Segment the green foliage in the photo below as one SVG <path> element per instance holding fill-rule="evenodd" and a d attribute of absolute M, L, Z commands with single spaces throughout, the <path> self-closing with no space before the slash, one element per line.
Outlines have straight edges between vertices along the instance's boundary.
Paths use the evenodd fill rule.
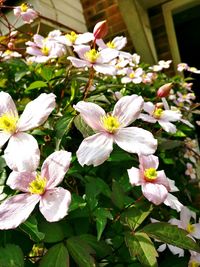
<path fill-rule="evenodd" d="M 0 266 L 3 267 L 24 267 L 24 256 L 22 251 L 20 247 L 16 245 L 12 244 L 8 244 L 4 247 L 0 247 Z"/>

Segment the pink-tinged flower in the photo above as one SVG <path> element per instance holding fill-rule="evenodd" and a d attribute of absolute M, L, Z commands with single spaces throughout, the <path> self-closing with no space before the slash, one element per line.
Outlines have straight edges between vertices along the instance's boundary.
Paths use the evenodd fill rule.
<path fill-rule="evenodd" d="M 165 60 L 160 60 L 158 63 L 158 65 L 153 65 L 155 66 L 150 67 L 150 69 L 156 72 L 161 71 L 161 70 L 169 68 L 172 61 L 173 60 L 163 61 Z"/>
<path fill-rule="evenodd" d="M 142 82 L 142 78 L 143 70 L 142 68 L 138 68 L 135 70 L 134 70 L 130 68 L 128 68 L 126 72 L 126 76 L 121 79 L 121 82 L 124 83 L 128 83 L 132 82 L 136 84 L 138 84 Z"/>
<path fill-rule="evenodd" d="M 61 183 L 69 167 L 71 159 L 71 153 L 66 151 L 56 151 L 49 156 L 44 162 L 41 168 L 41 174 L 35 171 L 18 172 L 14 171 L 8 176 L 7 184 L 14 190 L 22 191 L 23 193 L 13 196 L 4 201 L 0 206 L 0 229 L 12 229 L 17 227 L 27 219 L 38 202 L 40 211 L 46 219 L 47 221 L 52 222 L 58 221 L 67 215 L 68 210 L 71 200 L 71 195 L 69 191 L 61 187 L 55 187 L 60 183 Z"/>
<path fill-rule="evenodd" d="M 22 56 L 22 55 L 17 52 L 18 51 L 7 50 L 6 51 L 2 52 L 4 51 L 0 51 L 0 58 L 3 58 L 0 60 L 4 61 L 8 60 L 12 58 L 18 58 Z"/>
<path fill-rule="evenodd" d="M 142 82 L 145 84 L 150 84 L 157 78 L 157 74 L 155 73 L 147 72 L 149 73 L 143 73 L 142 76 Z"/>
<path fill-rule="evenodd" d="M 187 70 L 189 66 L 187 65 L 189 64 L 183 63 L 179 63 L 177 66 L 177 70 L 180 72 L 184 71 L 182 70 Z"/>
<path fill-rule="evenodd" d="M 101 49 L 110 48 L 115 50 L 119 50 L 118 51 L 125 47 L 125 46 L 127 42 L 127 38 L 122 36 L 118 36 L 113 39 L 113 40 L 106 43 L 101 39 L 97 40 L 96 43 L 99 47 Z"/>
<path fill-rule="evenodd" d="M 130 60 L 129 65 L 133 67 L 137 67 L 140 62 L 140 56 L 138 54 L 134 53 L 130 58 Z"/>
<path fill-rule="evenodd" d="M 85 44 L 93 40 L 94 38 L 93 34 L 89 32 L 84 33 L 82 34 L 78 34 L 73 31 L 64 35 L 62 35 L 56 38 L 56 40 L 62 44 L 69 46 Z"/>
<path fill-rule="evenodd" d="M 24 132 L 37 127 L 41 125 L 45 122 L 52 111 L 55 107 L 55 95 L 43 93 L 34 100 L 28 103 L 20 118 L 15 105 L 10 95 L 4 92 L 0 92 L 0 148 L 9 140 L 7 147 L 4 152 L 4 156 L 7 164 L 12 170 L 20 171 L 33 170 L 38 166 L 39 156 L 40 155 L 38 145 L 36 139 L 31 135 Z"/>
<path fill-rule="evenodd" d="M 140 114 L 139 118 L 143 120 L 152 123 L 156 123 L 157 121 L 160 125 L 166 132 L 175 133 L 176 131 L 177 130 L 175 125 L 170 122 L 180 121 L 182 116 L 182 114 L 177 110 L 163 110 L 162 107 L 154 105 L 154 104 L 150 102 L 146 102 L 145 104 L 144 102 L 144 111 L 148 113 L 149 114 Z"/>
<path fill-rule="evenodd" d="M 188 267 L 199 267 L 200 265 L 200 253 L 194 252 L 195 251 L 190 251 L 191 255 L 188 265 Z"/>
<path fill-rule="evenodd" d="M 108 25 L 106 20 L 102 21 L 101 21 L 96 24 L 93 30 L 93 34 L 95 39 L 101 39 L 105 37 L 108 32 Z"/>
<path fill-rule="evenodd" d="M 157 94 L 157 96 L 160 97 L 167 97 L 170 93 L 171 88 L 172 90 L 173 84 L 174 83 L 168 83 L 163 85 L 158 89 Z"/>
<path fill-rule="evenodd" d="M 169 182 L 163 170 L 161 171 L 157 171 L 158 166 L 159 164 L 158 157 L 157 157 L 153 155 L 146 156 L 142 155 L 139 155 L 139 164 L 140 162 L 139 169 L 134 167 L 130 169 L 128 169 L 129 180 L 132 186 L 141 186 L 142 192 L 143 194 L 148 200 L 156 205 L 158 205 L 162 203 L 166 200 L 168 193 L 169 190 L 170 192 L 170 187 Z"/>
<path fill-rule="evenodd" d="M 78 161 L 83 166 L 84 164 L 97 166 L 103 163 L 109 156 L 113 149 L 113 143 L 115 143 L 124 150 L 130 153 L 135 153 L 150 154 L 154 153 L 157 147 L 157 141 L 149 131 L 135 127 L 126 127 L 138 118 L 143 105 L 143 99 L 140 95 L 123 96 L 115 105 L 114 110 L 110 113 L 106 114 L 104 110 L 99 106 L 93 103 L 81 101 L 77 103 L 74 107 L 80 114 L 84 121 L 97 133 L 83 140 L 77 152 Z"/>
<path fill-rule="evenodd" d="M 188 163 L 186 164 L 187 168 L 185 172 L 186 175 L 190 176 L 191 179 L 196 179 L 196 171 L 194 167 L 191 163 Z"/>
<path fill-rule="evenodd" d="M 30 24 L 28 23 L 34 22 L 32 21 L 38 17 L 38 13 L 30 7 L 29 6 L 27 3 L 22 3 L 21 5 L 14 8 L 14 15 L 18 17 L 21 17 L 22 18 L 24 22 Z"/>
<path fill-rule="evenodd" d="M 93 67 L 96 71 L 101 73 L 111 75 L 115 75 L 116 71 L 115 67 L 109 64 L 111 60 L 112 60 L 118 56 L 118 51 L 108 48 L 104 49 L 99 52 L 95 49 L 91 49 L 90 46 L 80 45 L 74 47 L 74 50 L 78 55 L 80 59 L 70 56 L 68 58 L 72 63 L 74 67 L 80 68 L 89 67 L 89 68 Z"/>

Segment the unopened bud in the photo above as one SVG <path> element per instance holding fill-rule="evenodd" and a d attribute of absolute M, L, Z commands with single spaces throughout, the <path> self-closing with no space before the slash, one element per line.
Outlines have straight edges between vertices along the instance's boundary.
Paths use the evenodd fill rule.
<path fill-rule="evenodd" d="M 10 42 L 7 44 L 8 49 L 10 50 L 14 50 L 15 46 L 14 43 Z"/>
<path fill-rule="evenodd" d="M 169 95 L 171 88 L 172 90 L 173 84 L 174 83 L 168 83 L 166 84 L 165 84 L 159 88 L 157 92 L 157 96 L 162 98 L 163 97 L 167 97 Z"/>
<path fill-rule="evenodd" d="M 99 22 L 95 25 L 95 26 L 93 30 L 93 32 L 95 39 L 101 39 L 105 37 L 108 32 L 108 25 L 106 20 L 103 21 Z"/>

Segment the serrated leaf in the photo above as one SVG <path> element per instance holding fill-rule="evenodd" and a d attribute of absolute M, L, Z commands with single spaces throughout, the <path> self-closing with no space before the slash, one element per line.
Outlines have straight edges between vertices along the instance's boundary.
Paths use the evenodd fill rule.
<path fill-rule="evenodd" d="M 61 138 L 65 135 L 63 134 L 67 134 L 70 129 L 71 126 L 74 119 L 74 114 L 73 116 L 70 112 L 69 114 L 67 114 L 60 118 L 57 122 L 55 128 L 56 132 L 55 134 L 58 139 L 63 139 Z"/>
<path fill-rule="evenodd" d="M 28 218 L 24 223 L 20 225 L 20 229 L 25 232 L 25 233 L 29 235 L 30 239 L 36 242 L 39 242 L 44 239 L 45 235 L 45 234 L 39 231 L 38 228 L 37 221 L 35 217 L 33 216 L 32 216 Z"/>
<path fill-rule="evenodd" d="M 90 246 L 84 241 L 79 237 L 72 237 L 68 239 L 66 243 L 67 243 L 67 247 L 69 251 L 70 254 L 79 267 L 94 267 L 96 266 L 95 261 L 92 255 L 96 253 L 95 252 L 92 248 L 91 246 Z"/>
<path fill-rule="evenodd" d="M 143 202 L 144 205 L 136 206 L 130 208 L 121 214 L 120 220 L 122 223 L 122 224 L 126 225 L 132 230 L 136 230 L 146 218 L 151 212 L 153 208 L 154 207 L 150 204 L 145 203 L 147 202 Z"/>
<path fill-rule="evenodd" d="M 178 247 L 181 248 L 195 251 L 199 253 L 200 252 L 200 248 L 194 240 L 187 236 L 188 232 L 182 229 L 177 227 L 176 225 L 172 225 L 168 223 L 160 222 L 156 223 L 154 223 L 146 225 L 141 231 L 146 233 L 147 234 L 151 237 L 159 240 L 165 243 L 167 243 Z"/>
<path fill-rule="evenodd" d="M 26 90 L 26 92 L 34 89 L 38 89 L 44 87 L 48 87 L 47 83 L 43 81 L 36 81 L 32 83 L 26 88 L 25 92 Z"/>
<path fill-rule="evenodd" d="M 104 208 L 99 208 L 95 210 L 94 213 L 93 213 L 96 218 L 97 237 L 98 242 L 99 241 L 104 230 L 107 223 L 107 218 L 111 219 L 112 221 L 113 217 L 110 211 Z"/>
<path fill-rule="evenodd" d="M 24 265 L 24 258 L 23 253 L 20 247 L 16 245 L 12 244 L 8 244 L 4 247 L 0 247 L 0 266 L 3 267 L 23 267 Z"/>
<path fill-rule="evenodd" d="M 85 138 L 94 134 L 94 132 L 84 121 L 80 115 L 77 115 L 74 120 L 75 127 L 80 131 L 84 138 Z"/>
<path fill-rule="evenodd" d="M 40 262 L 39 267 L 69 267 L 69 254 L 67 249 L 63 243 L 59 243 L 50 248 L 46 254 L 44 256 Z"/>
<path fill-rule="evenodd" d="M 48 243 L 52 243 L 62 241 L 65 237 L 64 233 L 62 229 L 62 227 L 59 223 L 59 222 L 50 223 L 46 221 L 43 221 L 43 222 L 39 224 L 39 228 L 44 234 L 44 242 Z"/>
<path fill-rule="evenodd" d="M 137 232 L 133 234 L 131 233 L 126 233 L 125 237 L 125 241 L 130 253 L 131 257 L 135 257 L 136 256 L 142 265 L 143 266 L 154 267 L 158 266 L 156 257 L 158 257 L 158 254 L 154 246 L 154 245 L 148 236 L 148 235 L 142 232 Z"/>

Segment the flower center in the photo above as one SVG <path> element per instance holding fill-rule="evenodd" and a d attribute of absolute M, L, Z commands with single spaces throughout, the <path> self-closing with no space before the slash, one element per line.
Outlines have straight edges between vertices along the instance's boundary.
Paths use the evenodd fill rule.
<path fill-rule="evenodd" d="M 77 38 L 77 34 L 73 31 L 72 32 L 65 35 L 65 37 L 73 43 L 75 42 Z"/>
<path fill-rule="evenodd" d="M 109 133 L 113 133 L 117 131 L 116 130 L 120 127 L 120 122 L 119 122 L 117 117 L 110 115 L 106 115 L 102 117 L 101 120 L 103 124 L 103 126 Z"/>
<path fill-rule="evenodd" d="M 156 180 L 157 176 L 157 172 L 155 168 L 147 168 L 149 169 L 145 169 L 144 174 L 144 176 L 146 180 L 151 182 L 152 181 Z"/>
<path fill-rule="evenodd" d="M 193 261 L 191 262 L 190 262 L 188 266 L 191 267 L 199 267 L 200 265 L 200 263 L 196 262 L 197 261 Z"/>
<path fill-rule="evenodd" d="M 50 55 L 49 54 L 50 49 L 45 45 L 44 44 L 41 50 L 42 53 L 46 56 Z"/>
<path fill-rule="evenodd" d="M 106 46 L 113 49 L 117 47 L 116 46 L 114 42 L 110 41 L 109 43 L 108 41 L 106 45 L 108 45 Z"/>
<path fill-rule="evenodd" d="M 29 192 L 33 194 L 37 194 L 41 195 L 45 192 L 46 182 L 47 184 L 47 179 L 45 177 L 41 177 L 38 173 L 35 178 L 35 180 L 33 180 L 33 181 L 29 183 Z"/>
<path fill-rule="evenodd" d="M 17 125 L 18 117 L 16 117 L 7 113 L 3 114 L 0 118 L 0 129 L 6 132 L 10 133 L 14 133 L 16 131 Z"/>
<path fill-rule="evenodd" d="M 21 10 L 21 12 L 26 12 L 28 8 L 28 5 L 26 3 L 22 3 L 20 6 Z"/>
<path fill-rule="evenodd" d="M 189 233 L 193 233 L 195 230 L 195 226 L 189 223 L 188 224 L 186 228 L 186 231 Z"/>
<path fill-rule="evenodd" d="M 90 49 L 92 50 L 87 51 L 84 55 L 86 59 L 90 61 L 91 63 L 95 63 L 97 59 L 100 55 L 99 52 L 98 52 L 94 49 Z"/>
<path fill-rule="evenodd" d="M 129 76 L 132 80 L 135 76 L 134 72 L 131 72 L 129 75 Z"/>
<path fill-rule="evenodd" d="M 158 119 L 162 116 L 163 110 L 162 108 L 156 108 L 153 113 L 153 117 L 157 119 Z"/>

